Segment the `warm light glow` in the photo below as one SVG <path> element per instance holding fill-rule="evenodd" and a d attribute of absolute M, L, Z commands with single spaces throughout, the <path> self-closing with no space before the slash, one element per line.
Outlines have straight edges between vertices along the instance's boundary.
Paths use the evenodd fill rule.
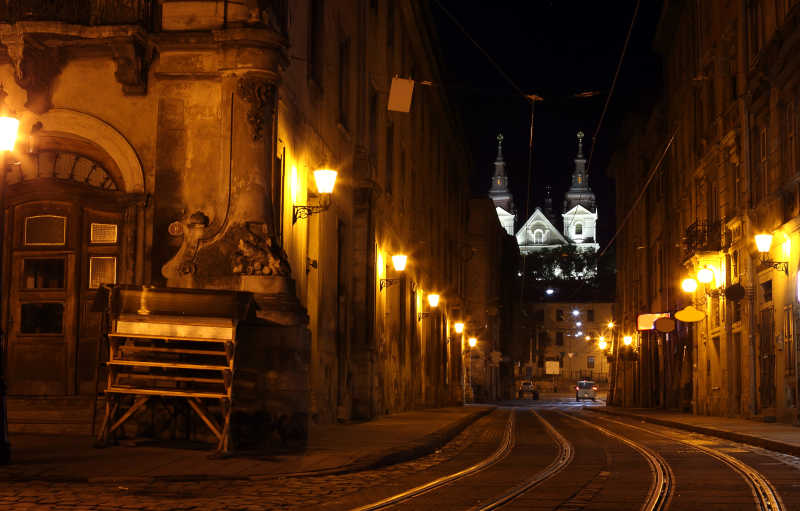
<path fill-rule="evenodd" d="M 440 297 L 438 294 L 432 293 L 427 295 L 428 301 L 430 306 L 435 308 L 436 307 L 437 307 L 439 303 Z"/>
<path fill-rule="evenodd" d="M 691 293 L 697 290 L 697 281 L 692 278 L 686 278 L 681 282 L 681 287 L 684 292 Z"/>
<path fill-rule="evenodd" d="M 607 328 L 611 329 L 616 325 L 614 325 L 613 321 L 609 321 L 607 325 Z"/>
<path fill-rule="evenodd" d="M 771 246 L 773 235 L 765 233 L 760 234 L 755 235 L 755 241 L 757 248 L 758 252 L 765 253 L 769 252 Z"/>
<path fill-rule="evenodd" d="M 299 186 L 298 185 L 298 173 L 296 165 L 292 165 L 290 173 L 290 191 L 291 201 L 294 205 L 297 201 L 297 194 Z"/>
<path fill-rule="evenodd" d="M 599 349 L 604 350 L 608 347 L 607 342 L 602 338 L 599 339 L 598 345 Z"/>
<path fill-rule="evenodd" d="M 576 321 L 576 326 L 580 327 L 582 326 L 582 322 L 578 321 L 577 323 Z"/>
<path fill-rule="evenodd" d="M 473 337 L 470 337 L 468 340 L 468 344 L 470 348 L 472 348 L 476 346 L 477 342 L 477 338 Z"/>
<path fill-rule="evenodd" d="M 579 336 L 583 335 L 583 332 L 582 331 L 578 331 L 576 335 L 576 337 Z"/>
<path fill-rule="evenodd" d="M 624 345 L 628 346 L 632 344 L 633 340 L 632 336 L 625 336 L 624 335 L 623 340 Z"/>
<path fill-rule="evenodd" d="M 714 273 L 709 267 L 704 267 L 698 271 L 697 276 L 698 281 L 704 284 L 708 284 L 714 280 Z"/>
<path fill-rule="evenodd" d="M 383 256 L 382 257 L 382 252 L 378 251 L 377 256 L 377 273 L 379 278 L 383 277 L 385 272 Z"/>
<path fill-rule="evenodd" d="M 603 336 L 601 336 L 597 339 L 601 342 L 605 342 L 605 337 Z"/>
<path fill-rule="evenodd" d="M 394 269 L 399 272 L 404 271 L 407 263 L 407 256 L 402 254 L 396 254 L 391 257 Z"/>
<path fill-rule="evenodd" d="M 0 151 L 9 151 L 13 150 L 17 137 L 19 126 L 19 120 L 13 117 L 8 116 L 0 116 Z"/>
<path fill-rule="evenodd" d="M 587 335 L 586 337 L 585 335 L 585 340 L 591 340 L 591 337 Z"/>
<path fill-rule="evenodd" d="M 455 332 L 459 334 L 463 333 L 464 327 L 464 323 L 462 322 L 456 322 L 454 325 Z"/>
<path fill-rule="evenodd" d="M 573 316 L 578 316 L 580 313 L 580 311 L 576 309 L 575 308 L 572 312 Z"/>
<path fill-rule="evenodd" d="M 322 194 L 331 194 L 333 191 L 337 176 L 337 171 L 328 169 L 318 169 L 313 172 L 318 192 Z"/>

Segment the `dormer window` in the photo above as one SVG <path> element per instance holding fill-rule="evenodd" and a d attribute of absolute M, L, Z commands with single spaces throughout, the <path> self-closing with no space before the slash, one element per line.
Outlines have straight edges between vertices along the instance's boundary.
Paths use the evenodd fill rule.
<path fill-rule="evenodd" d="M 543 244 L 544 242 L 544 232 L 541 230 L 537 229 L 533 234 L 533 238 L 534 244 Z"/>
<path fill-rule="evenodd" d="M 582 235 L 582 224 L 576 224 L 575 229 L 575 234 L 578 235 Z"/>

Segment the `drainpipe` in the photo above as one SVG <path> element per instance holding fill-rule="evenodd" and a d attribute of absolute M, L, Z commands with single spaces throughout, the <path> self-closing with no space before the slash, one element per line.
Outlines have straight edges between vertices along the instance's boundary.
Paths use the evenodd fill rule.
<path fill-rule="evenodd" d="M 748 0 L 739 0 L 738 7 L 737 32 L 737 94 L 738 98 L 741 124 L 741 140 L 742 156 L 740 164 L 747 184 L 746 188 L 750 193 L 752 186 L 750 168 L 750 143 L 749 120 L 747 104 L 749 93 L 746 89 L 747 85 L 746 73 L 747 65 L 747 6 Z M 756 378 L 756 351 L 755 347 L 756 339 L 755 331 L 756 325 L 756 292 L 758 284 L 758 278 L 756 272 L 756 264 L 752 255 L 748 249 L 748 257 L 751 293 L 749 300 L 749 324 L 748 333 L 750 373 L 750 400 L 749 407 L 751 415 L 757 415 Z M 752 202 L 748 201 L 752 210 Z M 749 231 L 745 235 L 749 236 Z"/>

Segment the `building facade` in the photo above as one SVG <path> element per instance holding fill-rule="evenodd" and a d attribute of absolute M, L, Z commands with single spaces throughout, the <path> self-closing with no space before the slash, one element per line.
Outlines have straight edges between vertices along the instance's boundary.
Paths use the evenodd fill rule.
<path fill-rule="evenodd" d="M 304 423 L 370 418 L 383 414 L 462 401 L 462 339 L 453 332 L 453 322 L 464 320 L 465 272 L 464 251 L 468 211 L 468 156 L 455 115 L 441 88 L 417 88 L 408 114 L 386 110 L 392 75 L 438 81 L 440 66 L 425 2 L 363 1 L 228 1 L 141 0 L 44 3 L 15 0 L 0 6 L 1 81 L 8 93 L 5 103 L 22 121 L 16 149 L 6 155 L 2 296 L 12 428 L 27 429 L 21 409 L 86 406 L 95 396 L 100 318 L 91 306 L 100 283 L 252 291 L 264 322 L 295 333 L 264 339 L 265 369 L 255 385 L 271 399 L 267 413 L 305 416 Z M 327 199 L 316 192 L 312 171 L 322 168 L 338 170 L 337 186 Z M 401 273 L 393 270 L 391 255 L 407 254 L 408 265 Z M 91 420 L 89 411 L 76 420 L 75 429 Z M 429 293 L 441 296 L 437 307 L 428 304 Z"/>
<path fill-rule="evenodd" d="M 621 381 L 613 400 L 631 405 L 678 408 L 699 413 L 798 422 L 798 369 L 797 365 L 799 212 L 797 151 L 799 65 L 794 56 L 800 36 L 800 7 L 796 1 L 666 2 L 654 44 L 662 57 L 663 91 L 649 114 L 630 118 L 626 134 L 630 138 L 609 167 L 617 183 L 618 221 L 630 214 L 618 240 L 618 313 L 622 330 L 635 339 L 618 368 L 629 376 Z M 690 305 L 703 313 L 702 321 L 678 324 L 672 332 L 636 332 L 636 317 L 644 313 L 674 313 Z M 772 243 L 762 255 L 753 240 L 757 234 L 772 234 Z M 691 284 L 682 289 L 684 279 L 695 279 L 696 289 Z"/>

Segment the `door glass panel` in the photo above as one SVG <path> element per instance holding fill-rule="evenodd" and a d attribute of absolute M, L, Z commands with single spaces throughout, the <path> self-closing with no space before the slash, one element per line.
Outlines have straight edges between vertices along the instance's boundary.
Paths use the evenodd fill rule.
<path fill-rule="evenodd" d="M 64 303 L 23 303 L 21 306 L 21 323 L 20 332 L 24 334 L 53 334 L 62 333 L 63 326 Z"/>
<path fill-rule="evenodd" d="M 25 259 L 23 270 L 23 285 L 25 289 L 64 289 L 65 263 L 63 258 L 57 259 Z"/>
<path fill-rule="evenodd" d="M 96 223 L 92 221 L 90 228 L 90 242 L 93 244 L 113 244 L 117 242 L 117 224 Z"/>
<path fill-rule="evenodd" d="M 40 215 L 25 218 L 25 238 L 24 240 L 26 245 L 64 245 L 66 234 L 66 217 L 51 215 Z"/>
<path fill-rule="evenodd" d="M 90 267 L 89 272 L 90 276 L 89 281 L 89 287 L 92 289 L 98 288 L 102 284 L 116 284 L 116 257 L 106 257 L 90 257 Z"/>

